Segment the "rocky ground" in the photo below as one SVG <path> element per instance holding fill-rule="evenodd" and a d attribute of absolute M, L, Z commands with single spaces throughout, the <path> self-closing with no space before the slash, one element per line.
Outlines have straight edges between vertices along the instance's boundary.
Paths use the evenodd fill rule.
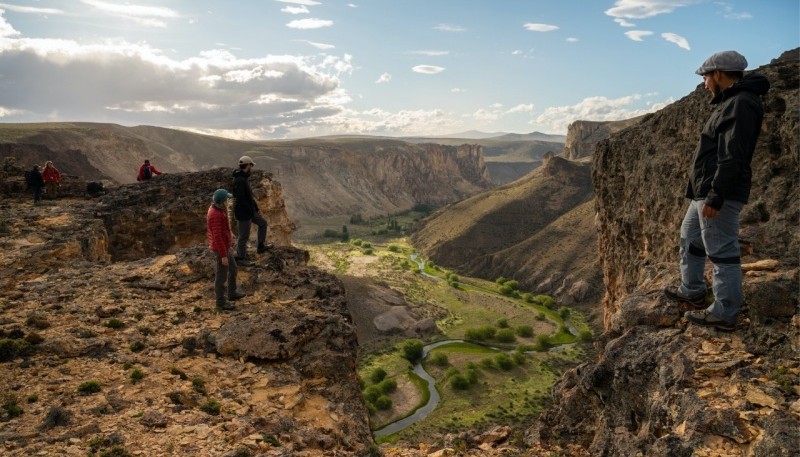
<path fill-rule="evenodd" d="M 109 199 L 67 198 L 34 206 L 27 196 L 3 197 L 0 227 L 0 372 L 0 447 L 2 455 L 309 455 L 350 455 L 363 453 L 372 442 L 356 375 L 356 337 L 346 306 L 342 284 L 335 277 L 307 266 L 308 253 L 281 244 L 258 258 L 254 266 L 240 270 L 240 285 L 248 294 L 233 312 L 217 313 L 213 298 L 213 259 L 203 243 L 192 247 L 158 245 L 162 251 L 134 259 L 114 261 L 114 241 L 101 214 L 108 209 Z M 205 191 L 164 200 L 171 202 L 152 209 L 151 221 L 162 221 L 178 205 L 207 207 Z M 182 177 L 175 175 L 160 183 L 168 190 L 190 185 L 179 180 L 204 182 L 209 176 Z M 181 239 L 179 231 L 169 232 L 171 225 L 160 222 L 162 238 Z M 203 220 L 195 228 L 204 233 Z M 118 214 L 131 208 L 117 207 Z"/>

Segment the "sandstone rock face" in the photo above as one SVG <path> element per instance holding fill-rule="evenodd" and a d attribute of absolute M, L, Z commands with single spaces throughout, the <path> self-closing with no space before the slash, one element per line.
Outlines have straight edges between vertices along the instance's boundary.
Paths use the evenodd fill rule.
<path fill-rule="evenodd" d="M 569 371 L 554 389 L 554 403 L 530 434 L 529 442 L 576 443 L 590 455 L 620 456 L 641 455 L 686 456 L 787 456 L 796 454 L 800 416 L 796 409 L 800 375 L 800 315 L 798 311 L 798 206 L 798 120 L 800 75 L 796 72 L 800 53 L 795 49 L 756 71 L 768 77 L 773 87 L 764 100 L 766 115 L 753 163 L 753 192 L 742 218 L 743 262 L 761 267 L 749 267 L 744 281 L 746 308 L 740 316 L 736 331 L 730 333 L 689 325 L 681 317 L 686 307 L 665 300 L 661 288 L 679 281 L 677 257 L 680 222 L 687 204 L 683 198 L 691 154 L 709 110 L 709 94 L 701 87 L 683 99 L 643 119 L 639 125 L 620 132 L 596 147 L 593 172 L 599 228 L 598 247 L 606 291 L 604 305 L 606 333 L 595 344 L 600 353 L 598 360 Z"/>
<path fill-rule="evenodd" d="M 568 126 L 566 141 L 562 154 L 566 159 L 575 160 L 587 157 L 592 157 L 598 142 L 606 139 L 614 133 L 637 123 L 642 117 L 638 117 L 620 121 L 589 121 L 579 120 L 572 123 Z"/>
<path fill-rule="evenodd" d="M 101 199 L 97 215 L 103 220 L 110 239 L 110 253 L 116 259 L 130 260 L 155 255 L 174 253 L 177 249 L 205 243 L 206 237 L 205 219 L 213 192 L 218 188 L 232 189 L 232 169 L 221 168 L 197 173 L 164 174 L 144 182 L 121 186 Z M 254 171 L 249 179 L 255 198 L 264 217 L 268 219 L 269 228 L 268 241 L 280 246 L 290 245 L 294 225 L 286 213 L 281 185 L 262 171 Z M 228 215 L 232 225 L 236 223 L 231 208 Z M 255 240 L 255 233 L 251 233 L 251 240 Z"/>

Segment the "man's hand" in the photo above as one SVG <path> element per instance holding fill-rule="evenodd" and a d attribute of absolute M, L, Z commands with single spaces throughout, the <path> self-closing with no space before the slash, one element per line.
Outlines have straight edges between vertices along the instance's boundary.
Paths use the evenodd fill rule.
<path fill-rule="evenodd" d="M 715 218 L 718 214 L 719 212 L 720 211 L 708 205 L 704 204 L 702 210 L 702 216 L 706 218 L 711 219 Z"/>
<path fill-rule="evenodd" d="M 222 265 L 227 267 L 229 265 L 229 261 L 227 255 L 226 257 L 222 257 L 221 260 Z"/>

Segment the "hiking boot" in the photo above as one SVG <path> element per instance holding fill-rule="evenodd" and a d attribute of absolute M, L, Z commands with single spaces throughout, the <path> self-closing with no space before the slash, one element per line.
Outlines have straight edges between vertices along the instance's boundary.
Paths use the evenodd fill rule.
<path fill-rule="evenodd" d="M 228 299 L 230 301 L 236 301 L 246 296 L 248 294 L 238 291 L 233 292 L 235 293 L 229 294 Z"/>
<path fill-rule="evenodd" d="M 696 309 L 704 309 L 707 307 L 705 293 L 694 296 L 685 296 L 679 292 L 679 286 L 667 286 L 664 290 L 664 294 L 666 298 L 672 301 L 675 301 L 687 303 L 691 305 Z"/>
<path fill-rule="evenodd" d="M 246 258 L 238 257 L 234 257 L 235 263 L 236 261 L 237 266 L 251 266 L 253 265 L 252 261 L 251 261 Z"/>
<path fill-rule="evenodd" d="M 267 244 L 260 243 L 257 247 L 257 253 L 263 253 L 272 248 L 274 244 L 270 243 L 265 243 Z"/>
<path fill-rule="evenodd" d="M 694 311 L 687 311 L 683 316 L 691 323 L 702 326 L 710 326 L 720 330 L 729 332 L 735 330 L 736 322 L 731 323 L 718 318 L 706 310 L 696 310 Z"/>
<path fill-rule="evenodd" d="M 216 308 L 218 310 L 227 311 L 234 310 L 235 306 L 226 300 L 225 302 L 217 303 Z"/>

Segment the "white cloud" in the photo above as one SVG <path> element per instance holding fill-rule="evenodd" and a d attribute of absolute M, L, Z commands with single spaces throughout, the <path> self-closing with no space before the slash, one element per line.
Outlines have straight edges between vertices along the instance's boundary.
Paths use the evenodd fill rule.
<path fill-rule="evenodd" d="M 553 31 L 559 29 L 559 27 L 554 25 L 538 23 L 527 23 L 523 26 L 527 31 L 546 32 Z"/>
<path fill-rule="evenodd" d="M 464 89 L 459 88 L 455 87 L 457 88 L 452 88 L 451 91 L 453 93 L 464 93 L 468 92 Z"/>
<path fill-rule="evenodd" d="M 417 55 L 432 56 L 441 56 L 448 55 L 450 51 L 432 50 L 420 50 L 418 51 L 410 51 L 409 54 Z"/>
<path fill-rule="evenodd" d="M 643 41 L 643 37 L 653 35 L 653 31 L 631 30 L 633 31 L 628 31 L 624 33 L 628 38 L 634 41 Z"/>
<path fill-rule="evenodd" d="M 433 27 L 436 30 L 447 32 L 465 32 L 467 29 L 461 26 L 448 24 L 440 24 Z"/>
<path fill-rule="evenodd" d="M 307 40 L 297 40 L 297 41 L 303 42 L 321 50 L 327 50 L 334 49 L 335 45 L 328 44 L 324 43 L 315 42 Z"/>
<path fill-rule="evenodd" d="M 628 21 L 626 19 L 618 17 L 614 19 L 614 22 L 616 22 L 622 27 L 635 27 L 635 24 Z"/>
<path fill-rule="evenodd" d="M 510 53 L 513 55 L 521 55 L 523 52 L 520 50 L 515 50 Z"/>
<path fill-rule="evenodd" d="M 40 14 L 48 14 L 57 15 L 66 14 L 63 10 L 52 8 L 46 8 L 23 6 L 16 5 L 5 3 L 0 3 L 0 8 L 11 11 L 19 13 Z"/>
<path fill-rule="evenodd" d="M 603 96 L 589 97 L 574 105 L 567 106 L 549 107 L 540 115 L 530 122 L 541 131 L 557 133 L 566 133 L 568 125 L 577 120 L 602 121 L 611 121 L 627 119 L 656 111 L 673 102 L 672 98 L 659 103 L 646 104 L 644 108 L 637 108 L 632 105 L 641 100 L 642 96 L 639 93 L 614 99 L 609 99 Z"/>
<path fill-rule="evenodd" d="M 299 6 L 288 6 L 288 5 L 281 9 L 281 12 L 297 15 L 295 14 L 308 14 L 311 12 L 310 11 L 307 7 L 303 5 Z"/>
<path fill-rule="evenodd" d="M 347 6 L 351 8 L 358 8 L 358 5 L 352 3 L 348 3 Z"/>
<path fill-rule="evenodd" d="M 308 6 L 313 6 L 320 5 L 321 3 L 314 0 L 276 0 L 276 1 L 284 3 L 294 4 Z"/>
<path fill-rule="evenodd" d="M 565 40 L 570 43 L 574 43 L 579 41 L 579 39 L 575 37 L 569 37 Z"/>
<path fill-rule="evenodd" d="M 533 104 L 520 104 L 514 107 L 513 107 L 506 111 L 507 114 L 516 113 L 528 113 L 533 112 L 534 106 Z"/>
<path fill-rule="evenodd" d="M 164 28 L 168 24 L 162 19 L 173 19 L 179 17 L 178 13 L 170 8 L 128 4 L 119 4 L 97 0 L 81 0 L 81 2 L 105 13 L 133 21 L 143 26 Z"/>
<path fill-rule="evenodd" d="M 390 81 L 392 77 L 388 72 L 383 72 L 375 82 L 376 83 L 386 83 Z"/>
<path fill-rule="evenodd" d="M 717 2 L 715 3 L 723 8 L 723 17 L 727 19 L 741 20 L 746 19 L 750 19 L 753 17 L 751 13 L 745 12 L 741 12 L 741 13 L 734 11 L 734 7 L 730 4 L 725 2 Z"/>
<path fill-rule="evenodd" d="M 314 18 L 310 18 L 306 19 L 294 20 L 285 25 L 290 28 L 303 29 L 316 29 L 320 28 L 329 27 L 333 25 L 333 21 Z"/>
<path fill-rule="evenodd" d="M 428 75 L 437 74 L 442 72 L 446 69 L 443 67 L 431 65 L 417 65 L 412 68 L 413 72 L 424 74 L 430 74 Z"/>
<path fill-rule="evenodd" d="M 440 134 L 444 131 L 455 131 L 464 127 L 460 123 L 453 121 L 452 115 L 440 109 L 428 110 L 402 110 L 395 113 L 375 108 L 368 110 L 360 111 L 345 109 L 335 114 L 319 119 L 316 125 L 299 125 L 292 130 L 291 136 L 297 138 L 332 133 L 345 134 L 349 133 L 360 134 L 418 136 L 428 136 Z"/>
<path fill-rule="evenodd" d="M 501 117 L 499 113 L 493 110 L 478 109 L 477 111 L 473 113 L 473 117 L 477 120 L 487 122 L 494 121 Z"/>
<path fill-rule="evenodd" d="M 683 49 L 690 50 L 690 46 L 687 40 L 683 37 L 673 33 L 667 32 L 661 34 L 662 38 L 668 41 L 676 44 Z"/>
<path fill-rule="evenodd" d="M 341 86 L 341 77 L 353 71 L 352 55 L 274 56 L 239 58 L 229 50 L 216 49 L 182 60 L 175 60 L 163 51 L 142 43 L 131 43 L 120 39 L 94 43 L 80 43 L 69 40 L 18 37 L 19 33 L 8 25 L 0 12 L 0 70 L 4 84 L 16 89 L 0 91 L 0 105 L 4 122 L 83 120 L 182 127 L 187 126 L 212 131 L 266 131 L 264 125 L 279 135 L 300 124 L 312 124 L 342 111 L 351 98 Z"/>
<path fill-rule="evenodd" d="M 605 14 L 613 17 L 631 19 L 640 19 L 653 17 L 662 14 L 670 13 L 680 7 L 687 6 L 699 0 L 617 0 L 612 8 L 605 11 Z"/>

